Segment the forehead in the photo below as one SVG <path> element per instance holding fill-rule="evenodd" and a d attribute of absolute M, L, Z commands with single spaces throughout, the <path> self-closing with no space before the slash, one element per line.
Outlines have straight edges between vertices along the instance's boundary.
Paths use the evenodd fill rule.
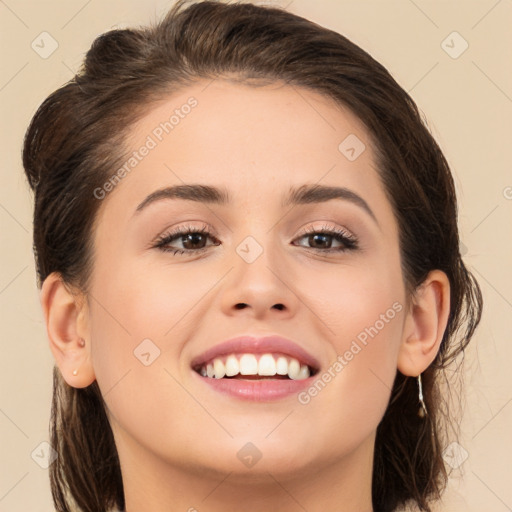
<path fill-rule="evenodd" d="M 280 205 L 289 189 L 307 183 L 347 187 L 366 197 L 368 202 L 385 201 L 368 134 L 362 122 L 348 109 L 317 92 L 280 83 L 258 86 L 235 83 L 222 79 L 195 83 L 152 105 L 141 119 L 129 129 L 127 137 L 128 154 L 123 175 L 105 201 L 117 209 L 134 210 L 146 196 L 163 186 L 190 183 L 217 185 L 224 189 L 233 190 L 233 202 L 244 206 L 260 208 L 263 201 L 268 204 L 273 196 Z"/>
<path fill-rule="evenodd" d="M 232 152 L 243 152 L 246 157 L 257 157 L 260 161 L 267 155 L 275 156 L 279 152 L 289 157 L 295 154 L 297 158 L 312 149 L 324 149 L 338 157 L 340 149 L 339 144 L 347 135 L 355 135 L 369 143 L 368 135 L 362 122 L 347 108 L 326 96 L 314 91 L 280 83 L 258 86 L 235 83 L 221 78 L 208 82 L 199 82 L 161 101 L 129 130 L 129 139 L 132 145 L 143 143 L 146 136 L 150 136 L 157 144 L 171 148 L 175 139 L 180 138 L 179 145 L 201 146 L 202 152 L 187 153 L 187 159 L 199 157 L 208 150 L 229 148 Z"/>

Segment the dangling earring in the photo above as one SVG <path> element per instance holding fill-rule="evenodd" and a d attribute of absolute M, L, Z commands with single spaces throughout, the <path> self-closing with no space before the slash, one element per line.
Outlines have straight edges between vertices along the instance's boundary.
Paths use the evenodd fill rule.
<path fill-rule="evenodd" d="M 423 399 L 422 383 L 421 378 L 421 374 L 417 376 L 419 391 L 419 398 L 421 405 L 420 409 L 418 411 L 418 417 L 423 418 L 428 414 L 427 411 L 425 403 Z"/>

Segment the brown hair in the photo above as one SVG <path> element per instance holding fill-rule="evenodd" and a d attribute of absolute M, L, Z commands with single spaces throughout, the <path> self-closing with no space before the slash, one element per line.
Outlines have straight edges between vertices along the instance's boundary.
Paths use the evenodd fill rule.
<path fill-rule="evenodd" d="M 34 224 L 34 246 L 39 286 L 51 272 L 58 272 L 66 284 L 86 294 L 93 266 L 92 237 L 99 204 L 92 191 L 101 186 L 126 157 L 126 136 L 134 122 L 147 112 L 148 103 L 163 99 L 197 80 L 230 77 L 244 83 L 279 81 L 318 92 L 349 108 L 367 127 L 376 156 L 380 176 L 399 226 L 401 263 L 408 296 L 423 282 L 430 270 L 441 269 L 449 277 L 451 310 L 438 356 L 421 377 L 428 415 L 424 420 L 415 415 L 419 405 L 416 379 L 397 373 L 388 407 L 377 429 L 372 486 L 374 511 L 389 512 L 411 500 L 423 511 L 429 511 L 429 501 L 439 498 L 446 485 L 447 475 L 442 456 L 442 427 L 450 422 L 439 390 L 444 369 L 466 348 L 481 318 L 482 298 L 479 285 L 462 261 L 459 246 L 456 193 L 449 166 L 413 101 L 381 64 L 343 36 L 282 9 L 242 3 L 228 4 L 212 1 L 191 3 L 180 0 L 160 22 L 150 27 L 109 31 L 95 39 L 77 76 L 47 97 L 34 115 L 24 140 L 23 163 L 28 180 L 35 195 Z M 105 512 L 114 507 L 125 509 L 123 486 L 117 451 L 97 381 L 82 390 L 68 386 L 55 365 L 50 431 L 51 442 L 59 455 L 50 468 L 51 491 L 58 512 L 70 511 Z"/>

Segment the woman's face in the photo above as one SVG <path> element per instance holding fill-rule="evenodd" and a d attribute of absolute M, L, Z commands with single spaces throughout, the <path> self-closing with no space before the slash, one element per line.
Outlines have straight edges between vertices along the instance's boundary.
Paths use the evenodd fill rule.
<path fill-rule="evenodd" d="M 96 193 L 101 205 L 94 233 L 95 263 L 90 290 L 87 328 L 95 376 L 107 404 L 122 463 L 145 460 L 193 472 L 206 471 L 239 474 L 301 474 L 363 452 L 370 468 L 375 431 L 386 409 L 397 366 L 398 353 L 404 334 L 405 297 L 400 264 L 397 224 L 377 173 L 368 133 L 356 117 L 319 94 L 283 85 L 251 87 L 220 80 L 200 82 L 153 108 L 130 132 L 131 152 L 115 186 L 110 183 Z M 201 375 L 191 366 L 202 354 L 226 340 L 243 335 L 258 337 L 277 335 L 292 341 L 315 360 L 316 374 L 304 380 L 284 376 L 219 379 Z M 205 186 L 225 191 L 230 199 L 223 202 L 154 195 L 155 191 L 183 185 Z M 309 202 L 287 203 L 291 193 L 314 185 L 347 189 L 327 197 L 310 195 Z M 292 347 L 265 347 L 264 352 L 276 354 L 272 361 L 295 354 Z M 198 234 L 164 241 L 168 233 L 189 229 Z M 242 346 L 234 358 L 238 361 L 243 353 L 254 354 L 256 349 Z M 345 240 L 327 232 L 340 231 Z M 222 383 L 230 393 L 213 385 Z"/>

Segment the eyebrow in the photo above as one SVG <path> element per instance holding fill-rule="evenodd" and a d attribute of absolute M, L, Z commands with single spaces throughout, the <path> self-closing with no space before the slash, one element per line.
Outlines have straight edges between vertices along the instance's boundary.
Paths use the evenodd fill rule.
<path fill-rule="evenodd" d="M 379 225 L 375 215 L 365 200 L 355 192 L 345 187 L 327 186 L 315 184 L 311 185 L 306 184 L 296 188 L 291 187 L 288 194 L 283 200 L 281 204 L 282 207 L 325 202 L 336 199 L 348 201 L 360 207 Z M 231 202 L 231 197 L 227 189 L 207 185 L 195 184 L 185 184 L 163 188 L 156 191 L 147 196 L 136 208 L 135 214 L 139 213 L 151 204 L 161 200 L 178 199 L 198 202 L 210 204 L 227 205 Z"/>

